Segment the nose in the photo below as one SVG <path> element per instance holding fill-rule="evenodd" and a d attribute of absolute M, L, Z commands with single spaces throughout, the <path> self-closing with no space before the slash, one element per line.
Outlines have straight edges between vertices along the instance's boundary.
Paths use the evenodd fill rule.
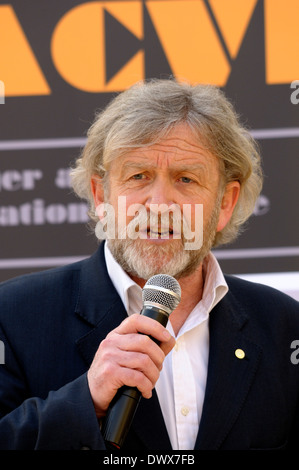
<path fill-rule="evenodd" d="M 147 209 L 155 210 L 155 206 L 165 205 L 169 206 L 174 203 L 173 198 L 173 191 L 170 182 L 165 178 L 157 178 L 150 187 L 148 196 L 145 205 Z"/>

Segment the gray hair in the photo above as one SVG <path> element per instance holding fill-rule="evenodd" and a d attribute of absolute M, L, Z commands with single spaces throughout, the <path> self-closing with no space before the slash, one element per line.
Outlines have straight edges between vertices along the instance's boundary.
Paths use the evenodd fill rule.
<path fill-rule="evenodd" d="M 91 187 L 91 176 L 96 175 L 106 180 L 109 169 L 109 163 L 130 149 L 151 145 L 166 136 L 173 127 L 182 123 L 188 124 L 198 138 L 219 160 L 223 186 L 233 181 L 239 181 L 241 189 L 239 198 L 230 221 L 222 231 L 217 233 L 213 246 L 231 242 L 236 238 L 242 226 L 252 213 L 261 190 L 263 181 L 259 151 L 256 143 L 250 134 L 241 124 L 233 107 L 220 89 L 211 85 L 194 85 L 169 79 L 154 79 L 149 81 L 138 83 L 116 96 L 104 110 L 98 113 L 87 134 L 87 142 L 81 156 L 77 159 L 75 168 L 71 170 L 71 179 L 73 187 L 78 196 L 87 200 L 90 208 L 89 215 L 93 220 L 97 221 Z"/>

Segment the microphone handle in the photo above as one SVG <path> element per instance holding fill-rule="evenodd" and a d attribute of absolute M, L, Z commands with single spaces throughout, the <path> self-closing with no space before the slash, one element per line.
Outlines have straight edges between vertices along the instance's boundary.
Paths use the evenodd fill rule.
<path fill-rule="evenodd" d="M 111 402 L 102 426 L 102 432 L 107 448 L 113 450 L 121 448 L 129 430 L 139 403 L 140 402 L 141 394 L 137 388 L 133 387 L 124 386 L 120 388 Z M 162 309 L 156 306 L 144 306 L 140 314 L 151 318 L 159 322 L 165 327 L 168 321 L 169 315 Z M 160 344 L 155 338 L 150 337 L 156 344 Z"/>

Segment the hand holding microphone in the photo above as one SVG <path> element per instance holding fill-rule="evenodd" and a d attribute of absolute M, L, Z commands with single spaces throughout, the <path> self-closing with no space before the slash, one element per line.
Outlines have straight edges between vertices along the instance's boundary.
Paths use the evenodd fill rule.
<path fill-rule="evenodd" d="M 131 424 L 135 411 L 138 405 L 141 394 L 146 398 L 150 398 L 154 386 L 159 376 L 164 358 L 174 345 L 174 340 L 165 328 L 169 315 L 176 307 L 180 300 L 180 287 L 177 281 L 169 275 L 156 275 L 149 279 L 143 289 L 143 308 L 140 315 L 132 315 L 111 332 L 101 344 L 97 352 L 88 374 L 89 386 L 98 417 L 103 417 L 108 409 L 102 432 L 107 443 L 117 447 L 121 447 Z"/>

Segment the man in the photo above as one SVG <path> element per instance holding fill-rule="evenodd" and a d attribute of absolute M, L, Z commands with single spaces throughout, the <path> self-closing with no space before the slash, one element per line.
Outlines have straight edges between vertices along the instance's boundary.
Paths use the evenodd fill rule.
<path fill-rule="evenodd" d="M 240 124 L 231 105 L 218 89 L 210 86 L 194 86 L 169 80 L 154 80 L 133 87 L 117 96 L 104 111 L 98 114 L 88 133 L 87 144 L 72 173 L 72 181 L 77 194 L 88 200 L 96 234 L 107 239 L 90 259 L 72 265 L 22 277 L 3 283 L 0 289 L 1 340 L 5 343 L 5 364 L 0 367 L 1 395 L 0 447 L 16 449 L 106 449 L 101 428 L 110 404 L 118 389 L 124 385 L 137 387 L 143 396 L 124 444 L 124 450 L 293 448 L 299 444 L 298 411 L 299 369 L 291 358 L 293 341 L 299 337 L 299 304 L 278 291 L 223 275 L 211 251 L 211 247 L 233 241 L 252 212 L 262 184 L 260 160 L 254 141 Z M 166 328 L 151 318 L 139 315 L 142 305 L 141 292 L 146 280 L 158 273 L 166 273 L 178 279 L 182 294 L 180 304 L 171 314 Z M 159 347 L 149 336 L 160 342 Z"/>

